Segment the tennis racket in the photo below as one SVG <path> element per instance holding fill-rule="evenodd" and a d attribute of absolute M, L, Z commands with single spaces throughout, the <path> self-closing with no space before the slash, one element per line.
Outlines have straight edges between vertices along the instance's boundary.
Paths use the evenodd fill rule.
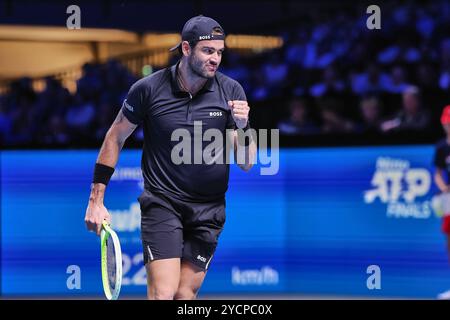
<path fill-rule="evenodd" d="M 121 248 L 118 236 L 105 220 L 102 225 L 101 236 L 101 267 L 103 288 L 105 295 L 108 300 L 114 300 L 118 299 L 121 287 L 122 277 L 122 257 Z"/>

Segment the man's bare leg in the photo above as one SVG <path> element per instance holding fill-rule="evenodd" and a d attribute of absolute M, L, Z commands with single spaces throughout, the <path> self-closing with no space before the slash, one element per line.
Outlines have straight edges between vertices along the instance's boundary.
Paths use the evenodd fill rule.
<path fill-rule="evenodd" d="M 181 266 L 181 272 L 180 281 L 175 296 L 175 300 L 190 300 L 195 299 L 200 288 L 206 275 L 206 271 L 191 263 L 187 261 L 182 261 Z"/>
<path fill-rule="evenodd" d="M 150 261 L 146 264 L 147 278 L 147 296 L 149 300 L 172 300 L 176 294 L 180 280 L 180 258 L 172 258 L 170 259 L 165 259 Z"/>

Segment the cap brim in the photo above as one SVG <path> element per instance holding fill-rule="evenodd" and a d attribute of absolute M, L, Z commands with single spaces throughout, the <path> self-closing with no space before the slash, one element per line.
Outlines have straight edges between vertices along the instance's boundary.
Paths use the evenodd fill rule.
<path fill-rule="evenodd" d="M 175 46 L 169 49 L 170 52 L 177 50 L 181 45 L 181 42 L 179 43 Z"/>

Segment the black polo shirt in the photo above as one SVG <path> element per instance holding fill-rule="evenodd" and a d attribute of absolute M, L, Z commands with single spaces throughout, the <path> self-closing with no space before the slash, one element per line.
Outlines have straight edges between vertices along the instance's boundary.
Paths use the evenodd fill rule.
<path fill-rule="evenodd" d="M 141 166 L 143 173 L 145 188 L 152 192 L 161 193 L 186 201 L 205 202 L 223 199 L 228 186 L 229 166 L 225 161 L 225 129 L 236 129 L 227 100 L 247 100 L 242 86 L 238 82 L 217 71 L 214 78 L 208 80 L 202 89 L 194 97 L 182 90 L 179 85 L 176 77 L 178 64 L 159 71 L 138 81 L 131 87 L 123 104 L 122 111 L 130 122 L 143 125 L 144 142 Z M 199 148 L 194 146 L 194 121 L 201 121 L 202 134 L 211 127 L 220 130 L 223 135 L 223 148 L 215 156 L 222 157 L 222 164 L 216 163 L 209 163 L 194 164 L 196 150 L 198 159 Z M 171 158 L 171 154 L 174 147 L 182 142 L 181 138 L 177 141 L 171 141 L 173 131 L 181 128 L 185 129 L 189 132 L 191 139 L 190 143 L 192 154 L 190 163 L 174 164 Z M 201 142 L 201 152 L 214 140 Z"/>

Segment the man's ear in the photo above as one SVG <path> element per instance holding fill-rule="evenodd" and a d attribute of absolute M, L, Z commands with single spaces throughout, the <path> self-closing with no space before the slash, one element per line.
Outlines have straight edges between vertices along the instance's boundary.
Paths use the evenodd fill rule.
<path fill-rule="evenodd" d="M 191 48 L 188 41 L 182 41 L 181 48 L 182 46 L 182 52 L 184 56 L 188 56 L 191 52 Z"/>

